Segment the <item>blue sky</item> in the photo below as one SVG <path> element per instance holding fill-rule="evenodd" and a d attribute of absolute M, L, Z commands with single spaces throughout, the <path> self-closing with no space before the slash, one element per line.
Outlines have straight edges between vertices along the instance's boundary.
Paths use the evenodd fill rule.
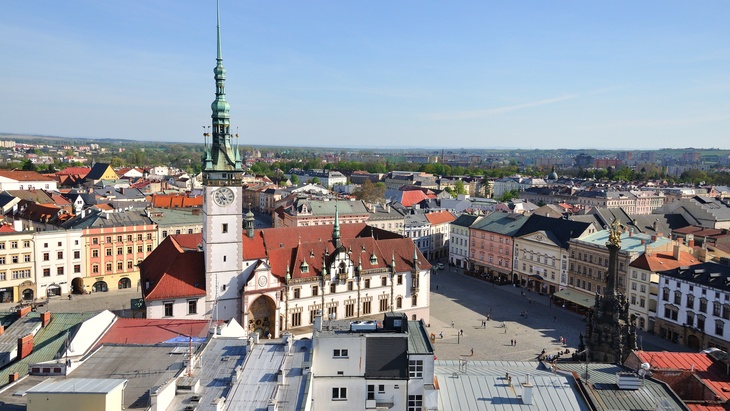
<path fill-rule="evenodd" d="M 233 129 L 238 128 L 243 144 L 354 147 L 596 148 L 639 149 L 671 147 L 730 147 L 730 3 L 726 1 L 683 2 L 667 1 L 551 1 L 221 1 L 223 54 Z M 214 99 L 215 33 L 215 0 L 62 1 L 39 0 L 0 2 L 0 132 L 161 141 L 202 142 L 203 125 L 210 125 L 210 104 Z"/>

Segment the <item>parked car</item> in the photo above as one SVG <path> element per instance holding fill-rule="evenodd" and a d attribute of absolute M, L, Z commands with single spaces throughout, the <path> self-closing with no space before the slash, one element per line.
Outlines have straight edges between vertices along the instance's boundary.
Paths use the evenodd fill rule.
<path fill-rule="evenodd" d="M 437 263 L 437 269 L 442 270 L 445 268 L 444 264 L 442 263 Z"/>

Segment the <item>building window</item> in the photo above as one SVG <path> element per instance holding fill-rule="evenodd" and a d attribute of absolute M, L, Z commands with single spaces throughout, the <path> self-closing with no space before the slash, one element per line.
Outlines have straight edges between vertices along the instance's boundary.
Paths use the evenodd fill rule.
<path fill-rule="evenodd" d="M 663 289 L 662 294 L 662 300 L 665 301 L 669 301 L 669 290 L 667 289 Z"/>
<path fill-rule="evenodd" d="M 370 288 L 370 279 L 365 279 L 364 284 L 364 288 Z"/>
<path fill-rule="evenodd" d="M 75 266 L 74 264 L 74 273 L 80 273 L 81 271 L 81 266 L 80 264 L 76 264 Z"/>
<path fill-rule="evenodd" d="M 347 388 L 345 387 L 333 387 L 332 390 L 332 399 L 333 401 L 338 400 L 347 400 Z"/>
<path fill-rule="evenodd" d="M 334 349 L 333 352 L 333 357 L 336 358 L 347 358 L 349 355 L 348 349 Z"/>
<path fill-rule="evenodd" d="M 92 273 L 99 273 L 99 266 L 98 264 L 94 264 L 93 266 L 92 264 Z"/>
<path fill-rule="evenodd" d="M 99 250 L 95 249 L 96 250 L 92 250 L 92 257 L 99 257 Z"/>
<path fill-rule="evenodd" d="M 679 291 L 675 291 L 674 296 L 674 304 L 680 305 L 681 303 L 681 292 Z"/>
<path fill-rule="evenodd" d="M 18 247 L 18 242 L 16 241 L 11 241 L 11 249 L 17 249 Z"/>
<path fill-rule="evenodd" d="M 172 317 L 173 315 L 173 302 L 164 302 L 164 316 L 167 317 Z"/>
<path fill-rule="evenodd" d="M 698 316 L 697 319 L 697 328 L 703 332 L 704 332 L 705 324 L 705 320 L 704 316 Z"/>
<path fill-rule="evenodd" d="M 349 291 L 353 291 L 354 288 L 353 283 L 352 281 L 348 281 L 347 284 L 347 290 Z"/>
<path fill-rule="evenodd" d="M 330 286 L 330 293 L 332 294 L 336 293 L 336 285 L 337 284 L 333 283 Z"/>
<path fill-rule="evenodd" d="M 379 302 L 379 308 L 380 312 L 384 312 L 388 310 L 388 301 L 386 298 L 382 298 Z"/>
<path fill-rule="evenodd" d="M 112 248 L 108 248 L 105 250 L 106 256 L 112 256 Z"/>
<path fill-rule="evenodd" d="M 387 277 L 381 277 L 381 286 L 387 286 Z"/>
<path fill-rule="evenodd" d="M 296 299 L 300 298 L 300 290 L 299 288 L 295 288 L 293 291 L 293 298 Z"/>
<path fill-rule="evenodd" d="M 111 236 L 107 236 L 105 240 L 106 240 L 106 243 L 112 243 L 112 238 Z"/>
<path fill-rule="evenodd" d="M 19 262 L 19 257 L 17 256 L 12 256 L 11 261 L 15 264 Z"/>
<path fill-rule="evenodd" d="M 133 252 L 133 248 L 132 246 L 128 246 L 127 249 L 127 254 L 132 254 Z"/>
<path fill-rule="evenodd" d="M 43 261 L 49 261 L 50 257 L 49 253 L 45 252 L 47 253 L 43 253 Z"/>
<path fill-rule="evenodd" d="M 296 327 L 301 326 L 301 312 L 293 312 L 291 316 L 291 325 L 292 327 Z"/>
<path fill-rule="evenodd" d="M 162 237 L 165 238 L 168 236 L 168 232 L 165 230 L 163 230 L 162 233 Z"/>
<path fill-rule="evenodd" d="M 57 275 L 64 275 L 64 267 L 57 267 Z"/>
<path fill-rule="evenodd" d="M 127 235 L 127 237 L 126 237 L 128 242 L 131 242 L 133 238 L 133 236 L 131 235 Z"/>
<path fill-rule="evenodd" d="M 417 304 L 417 295 L 413 295 L 412 298 L 412 306 L 416 306 Z"/>
<path fill-rule="evenodd" d="M 423 378 L 423 360 L 409 360 L 409 377 L 412 378 Z"/>
<path fill-rule="evenodd" d="M 148 233 L 146 237 L 147 240 L 152 240 L 152 234 L 150 233 Z"/>
<path fill-rule="evenodd" d="M 715 334 L 719 336 L 723 336 L 724 328 L 724 322 L 720 320 L 719 320 L 715 322 Z"/>
<path fill-rule="evenodd" d="M 117 271 L 122 271 L 123 269 L 123 263 L 124 262 L 120 261 L 118 262 L 117 263 Z"/>
<path fill-rule="evenodd" d="M 106 271 L 108 272 L 112 271 L 112 263 L 110 262 L 108 263 L 106 263 Z"/>
<path fill-rule="evenodd" d="M 80 251 L 74 251 L 73 258 L 75 259 L 79 259 L 80 257 Z"/>
<path fill-rule="evenodd" d="M 143 235 L 141 234 L 137 234 L 137 241 L 142 241 L 143 239 Z"/>
<path fill-rule="evenodd" d="M 117 255 L 123 255 L 123 249 L 122 247 L 118 247 L 117 250 Z"/>
<path fill-rule="evenodd" d="M 317 296 L 318 294 L 318 286 L 312 286 L 312 296 Z"/>
<path fill-rule="evenodd" d="M 346 303 L 345 306 L 346 313 L 345 314 L 346 317 L 353 317 L 354 315 L 354 303 Z"/>
<path fill-rule="evenodd" d="M 423 408 L 423 404 L 422 395 L 409 395 L 408 398 L 408 406 L 407 411 L 421 411 Z"/>
<path fill-rule="evenodd" d="M 50 268 L 44 268 L 43 271 L 43 277 L 50 277 L 51 273 L 50 275 Z"/>
<path fill-rule="evenodd" d="M 699 300 L 701 301 L 700 302 L 699 311 L 705 313 L 707 312 L 707 300 L 703 298 Z"/>
<path fill-rule="evenodd" d="M 402 296 L 401 298 L 400 296 L 396 298 L 396 307 L 397 309 L 401 309 L 402 307 Z"/>
<path fill-rule="evenodd" d="M 127 269 L 132 269 L 133 267 L 133 263 L 130 259 L 128 262 L 127 260 Z"/>
<path fill-rule="evenodd" d="M 364 301 L 363 304 L 363 314 L 370 314 L 371 312 L 371 301 Z"/>
<path fill-rule="evenodd" d="M 25 256 L 24 254 L 24 262 L 31 262 L 31 256 L 30 254 L 26 254 Z"/>
<path fill-rule="evenodd" d="M 227 223 L 223 223 L 222 226 L 222 233 L 228 233 L 228 225 Z"/>

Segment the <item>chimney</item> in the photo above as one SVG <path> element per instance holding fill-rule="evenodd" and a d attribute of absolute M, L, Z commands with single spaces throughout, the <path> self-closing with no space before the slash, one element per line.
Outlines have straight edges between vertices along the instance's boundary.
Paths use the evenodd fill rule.
<path fill-rule="evenodd" d="M 23 317 L 32 311 L 30 306 L 26 306 L 17 310 L 17 313 L 19 317 Z"/>
<path fill-rule="evenodd" d="M 525 382 L 522 383 L 523 392 L 522 393 L 522 400 L 523 404 L 528 405 L 532 405 L 532 393 L 533 385 L 530 381 L 530 378 L 529 374 L 527 374 Z"/>
<path fill-rule="evenodd" d="M 321 311 L 318 311 L 315 315 L 313 326 L 314 330 L 318 332 L 322 332 L 322 315 Z"/>
<path fill-rule="evenodd" d="M 0 325 L 0 335 L 4 334 L 4 325 Z"/>
<path fill-rule="evenodd" d="M 681 243 L 680 243 L 673 246 L 673 258 L 678 261 L 680 260 L 680 257 Z"/>
<path fill-rule="evenodd" d="M 18 339 L 18 351 L 17 358 L 22 359 L 28 356 L 32 352 L 33 348 L 33 335 L 30 334 Z"/>
<path fill-rule="evenodd" d="M 694 239 L 689 239 L 687 243 L 688 247 L 693 248 L 694 246 Z"/>
<path fill-rule="evenodd" d="M 9 377 L 8 382 L 11 383 L 17 381 L 19 378 L 19 373 L 17 372 L 15 372 L 10 374 L 9 373 Z"/>
<path fill-rule="evenodd" d="M 46 311 L 46 312 L 41 313 L 40 317 L 41 319 L 42 327 L 44 327 L 49 323 L 51 319 L 51 315 L 50 311 Z"/>

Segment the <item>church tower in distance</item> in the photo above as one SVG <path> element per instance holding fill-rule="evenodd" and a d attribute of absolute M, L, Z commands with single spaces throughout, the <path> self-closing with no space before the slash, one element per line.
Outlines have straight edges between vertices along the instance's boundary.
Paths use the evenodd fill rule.
<path fill-rule="evenodd" d="M 204 133 L 205 145 L 202 168 L 204 190 L 202 247 L 204 252 L 206 281 L 206 314 L 215 319 L 226 320 L 234 317 L 240 322 L 240 312 L 239 277 L 242 271 L 242 214 L 243 210 L 242 179 L 243 171 L 237 141 L 234 145 L 230 131 L 229 105 L 225 96 L 225 79 L 226 71 L 222 63 L 219 8 L 217 4 L 217 63 L 214 69 L 214 76 L 216 85 L 215 98 L 211 105 L 212 113 L 212 125 L 210 133 Z"/>

